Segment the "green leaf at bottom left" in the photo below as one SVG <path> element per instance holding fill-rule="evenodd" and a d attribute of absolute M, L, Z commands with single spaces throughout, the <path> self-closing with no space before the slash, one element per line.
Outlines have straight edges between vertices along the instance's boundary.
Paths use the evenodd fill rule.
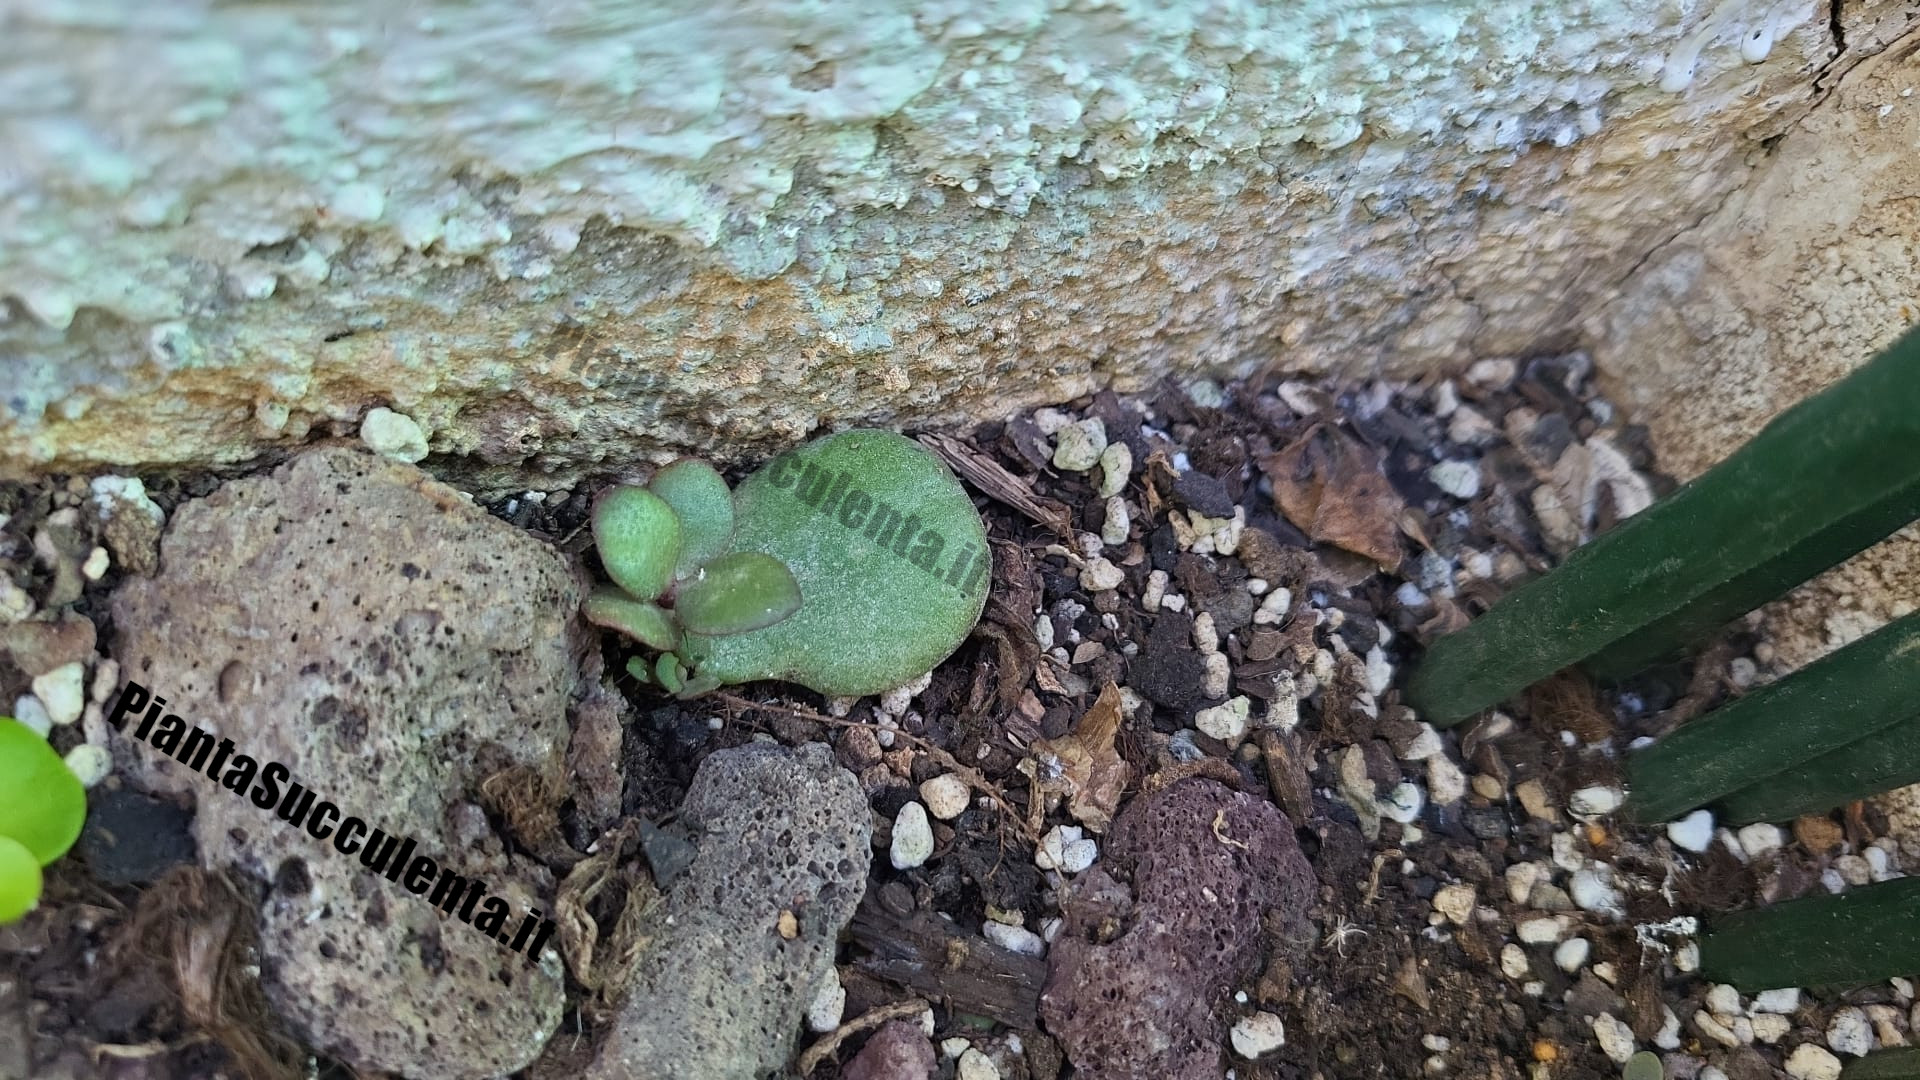
<path fill-rule="evenodd" d="M 0 836 L 19 843 L 43 866 L 64 855 L 78 837 L 86 814 L 86 797 L 82 785 L 42 735 L 10 718 L 0 718 Z"/>
<path fill-rule="evenodd" d="M 0 837 L 0 926 L 18 920 L 35 907 L 42 889 L 42 875 L 39 863 L 28 849 L 18 842 L 7 837 Z"/>

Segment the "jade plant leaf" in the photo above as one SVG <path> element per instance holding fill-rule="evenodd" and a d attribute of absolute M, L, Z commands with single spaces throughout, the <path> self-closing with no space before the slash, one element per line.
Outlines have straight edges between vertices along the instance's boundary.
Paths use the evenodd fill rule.
<path fill-rule="evenodd" d="M 679 648 L 680 635 L 669 615 L 656 604 L 636 599 L 619 589 L 603 586 L 591 593 L 584 607 L 584 613 L 589 622 L 621 632 L 654 649 L 668 651 Z"/>
<path fill-rule="evenodd" d="M 736 634 L 765 628 L 789 617 L 802 606 L 802 595 L 792 573 L 777 559 L 759 552 L 735 552 L 712 560 L 677 588 L 674 612 L 687 633 L 710 635 Z"/>
<path fill-rule="evenodd" d="M 792 616 L 760 630 L 717 636 L 687 634 L 681 654 L 700 679 L 727 684 L 766 679 L 791 681 L 827 695 L 850 696 L 883 692 L 924 674 L 959 647 L 984 610 L 990 575 L 990 554 L 982 521 L 965 491 L 944 464 L 909 438 L 886 431 L 854 430 L 825 437 L 772 459 L 734 492 L 735 530 L 730 551 L 769 554 L 790 569 L 804 602 Z"/>
<path fill-rule="evenodd" d="M 15 840 L 0 835 L 0 924 L 5 924 L 19 919 L 35 907 L 42 888 L 42 874 L 39 862 L 27 848 Z"/>
<path fill-rule="evenodd" d="M 0 835 L 19 843 L 43 866 L 64 854 L 77 839 L 87 811 L 84 788 L 42 735 L 10 718 L 0 718 Z"/>
<path fill-rule="evenodd" d="M 604 567 L 613 581 L 639 601 L 655 600 L 670 584 L 683 547 L 682 523 L 668 502 L 645 488 L 622 486 L 610 490 L 596 502 L 593 513 L 593 532 Z"/>
<path fill-rule="evenodd" d="M 726 549 L 734 528 L 732 496 L 724 479 L 711 465 L 697 459 L 681 458 L 660 469 L 647 484 L 648 488 L 670 506 L 679 520 L 682 532 L 682 548 L 674 573 L 676 579 L 687 578 Z"/>

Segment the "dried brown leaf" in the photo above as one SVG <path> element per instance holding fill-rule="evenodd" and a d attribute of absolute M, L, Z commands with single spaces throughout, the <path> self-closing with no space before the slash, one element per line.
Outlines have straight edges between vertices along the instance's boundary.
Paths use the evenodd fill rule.
<path fill-rule="evenodd" d="M 1131 766 L 1120 756 L 1115 742 L 1123 715 L 1119 688 L 1111 682 L 1106 685 L 1093 705 L 1080 717 L 1069 734 L 1059 739 L 1035 741 L 1033 749 L 1036 755 L 1050 755 L 1059 762 L 1058 779 L 1042 786 L 1051 791 L 1067 794 L 1069 812 L 1094 833 L 1104 831 L 1112 819 L 1131 774 Z"/>
<path fill-rule="evenodd" d="M 1277 509 L 1315 541 L 1328 543 L 1365 557 L 1388 570 L 1398 566 L 1403 556 L 1399 535 L 1403 502 L 1386 477 L 1382 454 L 1335 428 L 1319 423 L 1286 448 L 1262 460 L 1261 466 L 1271 480 Z"/>

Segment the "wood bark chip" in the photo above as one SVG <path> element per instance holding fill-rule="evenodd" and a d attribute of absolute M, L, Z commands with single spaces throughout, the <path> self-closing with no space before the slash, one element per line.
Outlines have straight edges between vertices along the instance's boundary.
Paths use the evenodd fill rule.
<path fill-rule="evenodd" d="M 1315 541 L 1327 543 L 1363 556 L 1389 571 L 1401 563 L 1400 522 L 1405 504 L 1386 477 L 1381 452 L 1326 424 L 1317 424 L 1288 446 L 1260 462 L 1272 484 L 1276 508 Z"/>
<path fill-rule="evenodd" d="M 951 468 L 981 492 L 1017 510 L 1035 522 L 1048 528 L 1064 540 L 1072 541 L 1071 513 L 1065 505 L 1055 500 L 1036 496 L 1029 485 L 1016 477 L 991 457 L 952 437 L 936 433 L 925 433 L 918 436 L 918 441 L 932 451 Z"/>

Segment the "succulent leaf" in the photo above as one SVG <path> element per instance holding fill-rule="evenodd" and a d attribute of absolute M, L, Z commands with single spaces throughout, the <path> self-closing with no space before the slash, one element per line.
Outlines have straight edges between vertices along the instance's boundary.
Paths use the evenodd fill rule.
<path fill-rule="evenodd" d="M 802 595 L 792 573 L 779 560 L 759 552 L 735 552 L 712 560 L 677 588 L 674 613 L 687 633 L 713 635 L 743 633 L 768 627 L 793 615 L 802 606 Z"/>
<path fill-rule="evenodd" d="M 26 847 L 11 838 L 0 836 L 0 926 L 18 920 L 36 906 L 43 884 L 40 863 Z"/>
<path fill-rule="evenodd" d="M 674 574 L 676 579 L 687 578 L 726 549 L 734 529 L 734 514 L 731 494 L 725 481 L 711 465 L 694 458 L 681 458 L 660 469 L 649 482 L 648 488 L 672 508 L 681 523 L 683 543 Z"/>
<path fill-rule="evenodd" d="M 601 495 L 594 508 L 593 529 L 598 550 L 609 577 L 635 598 L 644 601 L 656 599 L 670 584 L 683 547 L 682 524 L 670 505 L 656 494 L 642 487 L 619 486 Z"/>
<path fill-rule="evenodd" d="M 822 438 L 773 459 L 736 489 L 733 552 L 760 551 L 787 566 L 804 600 L 794 615 L 763 629 L 727 635 L 687 635 L 681 653 L 695 672 L 724 684 L 781 678 L 833 696 L 883 692 L 923 674 L 957 649 L 983 612 L 990 576 L 990 555 L 983 523 L 964 489 L 940 460 L 910 439 L 887 431 L 851 430 Z"/>
<path fill-rule="evenodd" d="M 655 680 L 670 693 L 678 694 L 682 691 L 685 681 L 685 667 L 672 653 L 664 653 L 657 658 L 654 667 Z"/>
<path fill-rule="evenodd" d="M 0 718 L 0 835 L 19 843 L 43 866 L 64 854 L 79 835 L 86 813 L 85 789 L 44 737 L 12 718 Z"/>
<path fill-rule="evenodd" d="M 655 650 L 671 650 L 679 647 L 680 636 L 670 616 L 659 605 L 637 599 L 616 588 L 601 585 L 588 599 L 584 607 L 585 618 L 596 625 L 617 630 Z"/>

